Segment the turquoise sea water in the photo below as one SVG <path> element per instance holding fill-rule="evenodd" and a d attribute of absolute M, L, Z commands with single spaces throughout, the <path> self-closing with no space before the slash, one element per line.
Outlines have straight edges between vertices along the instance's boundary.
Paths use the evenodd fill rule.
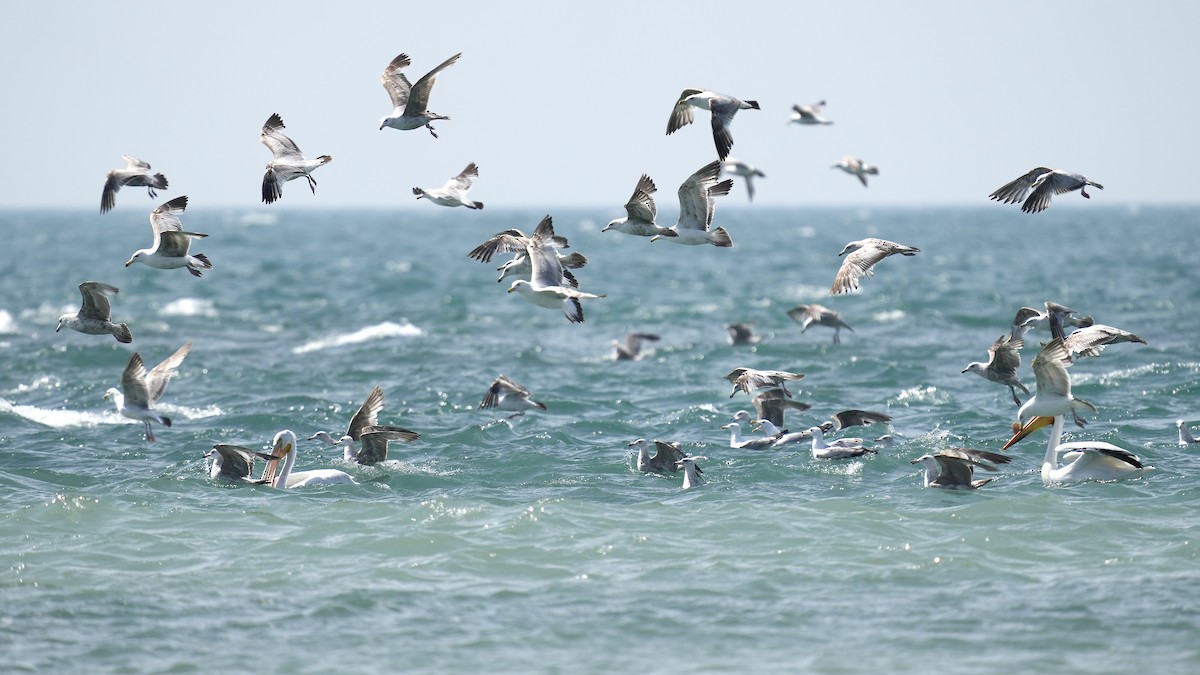
<path fill-rule="evenodd" d="M 578 274 L 583 289 L 608 295 L 586 304 L 581 326 L 505 292 L 493 269 L 465 257 L 469 249 L 505 227 L 532 230 L 545 211 L 220 211 L 194 206 L 182 217 L 216 267 L 203 278 L 122 263 L 149 240 L 148 201 L 132 190 L 113 213 L 0 212 L 0 543 L 0 670 L 7 672 L 957 672 L 1195 673 L 1200 666 L 1199 449 L 1176 446 L 1175 419 L 1200 425 L 1200 288 L 1194 263 L 1200 243 L 1198 208 L 1060 204 L 1035 217 L 992 203 L 975 208 L 758 210 L 725 199 L 716 218 L 734 237 L 736 248 L 684 247 L 599 230 L 619 209 L 552 212 L 558 232 L 591 260 Z M 1149 345 L 1118 345 L 1072 368 L 1076 394 L 1100 407 L 1086 431 L 1068 434 L 1126 446 L 1156 469 L 1138 480 L 1046 488 L 1038 475 L 1045 433 L 1014 447 L 1014 460 L 992 484 L 969 494 L 924 489 L 912 458 L 950 445 L 999 449 L 1017 413 L 1006 388 L 960 372 L 1006 330 L 1016 309 L 1054 300 L 1148 339 Z M 888 411 L 899 444 L 863 460 L 819 462 L 800 445 L 769 452 L 734 451 L 720 426 L 749 399 L 729 396 L 725 373 L 740 365 L 804 372 L 796 393 L 812 410 L 789 414 L 788 427 L 805 428 L 846 407 Z M 222 484 L 208 478 L 201 455 L 217 442 L 263 447 L 279 429 L 339 431 L 376 383 L 389 397 L 381 421 L 419 431 L 419 442 L 392 445 L 388 464 L 348 467 L 335 449 L 301 440 L 298 468 L 338 467 L 362 484 L 289 491 Z M 152 446 L 103 399 L 135 348 L 153 365 L 190 339 L 195 345 L 160 405 L 176 422 Z M 134 344 L 54 329 L 58 314 L 78 308 L 77 284 L 88 279 L 117 285 L 114 314 L 134 331 Z M 920 256 L 885 260 L 856 296 L 827 296 L 844 243 L 869 235 L 921 247 Z M 632 471 L 627 443 L 637 437 L 673 439 L 700 456 L 708 484 L 684 492 L 680 481 Z M 549 410 L 509 420 L 476 408 L 488 384 L 501 372 L 528 386 Z M 785 310 L 812 301 L 837 309 L 854 328 L 835 346 L 827 329 L 800 331 Z M 632 330 L 662 335 L 652 354 L 637 362 L 614 362 L 608 342 Z M 755 348 L 728 346 L 722 323 L 753 320 L 766 339 Z M 1021 378 L 1034 385 L 1028 365 L 1046 334 L 1028 337 Z"/>

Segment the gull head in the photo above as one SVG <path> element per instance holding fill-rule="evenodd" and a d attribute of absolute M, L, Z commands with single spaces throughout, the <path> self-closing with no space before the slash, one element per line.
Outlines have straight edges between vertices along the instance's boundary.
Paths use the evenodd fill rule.
<path fill-rule="evenodd" d="M 380 124 L 379 129 L 381 130 L 388 125 L 388 122 L 393 121 L 395 118 L 389 115 L 390 116 L 385 116 L 380 119 Z"/>
<path fill-rule="evenodd" d="M 336 445 L 337 443 L 330 435 L 330 434 L 324 431 L 318 431 L 308 438 L 308 440 L 319 440 L 329 445 Z"/>
<path fill-rule="evenodd" d="M 120 391 L 115 388 L 109 387 L 105 392 L 102 398 L 105 400 L 116 399 L 117 397 L 122 395 Z"/>
<path fill-rule="evenodd" d="M 513 281 L 508 290 L 507 293 L 517 292 L 524 293 L 532 290 L 530 282 L 528 280 L 518 279 Z"/>
<path fill-rule="evenodd" d="M 146 254 L 146 250 L 140 250 L 135 252 L 131 258 L 125 263 L 125 267 L 128 267 L 142 259 Z"/>
<path fill-rule="evenodd" d="M 851 252 L 855 251 L 862 247 L 862 243 L 859 241 L 855 241 L 847 244 L 839 254 L 838 253 L 839 257 Z"/>
<path fill-rule="evenodd" d="M 982 373 L 986 368 L 986 364 L 979 362 L 972 362 L 965 368 L 961 372 L 965 374 L 969 372 Z"/>
<path fill-rule="evenodd" d="M 604 232 L 617 227 L 617 226 L 628 219 L 624 218 L 618 218 L 610 221 L 600 232 Z"/>
<path fill-rule="evenodd" d="M 71 314 L 64 314 L 59 318 L 57 323 L 56 332 L 59 332 L 63 326 L 65 322 L 69 320 L 73 315 Z M 1182 424 L 1182 421 L 1179 422 Z"/>

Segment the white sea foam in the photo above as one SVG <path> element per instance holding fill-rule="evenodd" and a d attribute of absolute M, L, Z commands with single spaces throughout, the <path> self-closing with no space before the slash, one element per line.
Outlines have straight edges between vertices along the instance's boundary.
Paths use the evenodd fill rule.
<path fill-rule="evenodd" d="M 18 332 L 16 323 L 12 314 L 5 310 L 0 310 L 0 334 L 14 334 Z"/>
<path fill-rule="evenodd" d="M 90 411 L 40 408 L 33 406 L 15 404 L 5 399 L 0 398 L 0 413 L 11 413 L 42 425 L 54 428 L 96 427 L 101 425 L 140 424 L 140 422 L 122 416 L 114 410 L 109 402 L 97 399 L 106 408 Z M 161 405 L 154 408 L 170 416 L 189 420 L 219 416 L 223 412 L 216 406 L 196 407 Z"/>
<path fill-rule="evenodd" d="M 312 341 L 292 349 L 292 354 L 300 354 L 375 340 L 396 337 L 411 337 L 423 335 L 425 331 L 407 322 L 400 324 L 389 321 L 360 329 L 351 333 L 337 335 Z"/>

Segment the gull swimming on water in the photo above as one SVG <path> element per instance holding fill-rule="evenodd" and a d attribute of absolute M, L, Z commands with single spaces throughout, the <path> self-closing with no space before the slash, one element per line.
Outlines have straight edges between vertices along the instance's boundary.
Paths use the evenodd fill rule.
<path fill-rule="evenodd" d="M 892 255 L 914 256 L 921 249 L 876 238 L 868 238 L 848 243 L 838 256 L 846 256 L 837 274 L 831 290 L 833 294 L 843 294 L 858 290 L 859 280 L 874 275 L 873 267 L 884 259 Z"/>
<path fill-rule="evenodd" d="M 171 419 L 152 410 L 153 405 L 161 398 L 171 378 L 191 349 L 193 343 L 189 342 L 147 373 L 142 359 L 136 351 L 132 354 L 123 372 L 121 380 L 121 389 L 108 388 L 103 397 L 113 401 L 118 413 L 125 417 L 142 422 L 146 430 L 146 440 L 150 443 L 157 442 L 151 428 L 151 421 L 167 427 L 172 426 Z"/>
<path fill-rule="evenodd" d="M 380 119 L 380 128 L 389 127 L 401 130 L 409 130 L 426 127 L 433 137 L 438 137 L 430 123 L 435 120 L 449 120 L 449 116 L 439 115 L 427 110 L 428 102 L 437 74 L 457 61 L 461 55 L 460 51 L 423 76 L 414 84 L 410 84 L 402 70 L 410 65 L 411 61 L 407 54 L 401 53 L 386 66 L 381 76 L 381 81 L 391 100 L 393 107 L 393 113 Z"/>
<path fill-rule="evenodd" d="M 384 392 L 378 384 L 370 392 L 364 402 L 353 416 L 345 433 L 336 440 L 328 432 L 319 431 L 310 436 L 308 440 L 319 440 L 329 445 L 340 445 L 343 449 L 344 460 L 366 465 L 378 463 L 386 459 L 388 441 L 397 440 L 408 442 L 421 438 L 418 433 L 400 427 L 379 425 L 377 417 L 385 404 Z M 361 450 L 354 442 L 361 441 Z"/>
<path fill-rule="evenodd" d="M 671 229 L 657 225 L 656 221 L 657 211 L 656 205 L 653 195 L 657 190 L 656 186 L 651 178 L 644 173 L 639 180 L 631 196 L 624 206 L 627 216 L 611 220 L 600 232 L 612 230 L 638 236 L 656 236 L 673 237 L 677 234 Z"/>
<path fill-rule="evenodd" d="M 1178 441 L 1179 445 L 1184 446 L 1200 442 L 1200 440 L 1195 438 L 1186 425 L 1185 421 L 1179 418 L 1176 423 L 1178 434 Z"/>
<path fill-rule="evenodd" d="M 207 234 L 183 231 L 178 215 L 186 209 L 189 198 L 182 196 L 171 200 L 154 209 L 150 216 L 154 240 L 154 247 L 137 250 L 125 264 L 127 268 L 136 261 L 157 269 L 167 269 L 186 268 L 192 276 L 201 277 L 201 270 L 212 270 L 212 264 L 204 254 L 200 253 L 193 255 L 189 254 L 190 242 L 192 238 L 206 238 Z"/>
<path fill-rule="evenodd" d="M 680 128 L 694 122 L 693 107 L 711 111 L 713 136 L 719 160 L 726 159 L 733 144 L 733 140 L 729 128 L 736 113 L 742 109 L 761 109 L 757 101 L 742 101 L 733 97 L 705 90 L 688 88 L 683 91 L 673 108 L 668 124 L 666 134 L 670 135 Z"/>
<path fill-rule="evenodd" d="M 775 442 L 775 438 L 768 436 L 764 436 L 749 438 L 743 438 L 740 423 L 735 421 L 725 424 L 719 428 L 730 431 L 730 436 L 729 447 L 736 449 L 758 450 L 765 449 L 772 447 Z"/>
<path fill-rule="evenodd" d="M 1023 347 L 1024 341 L 1019 337 L 1015 338 L 1010 334 L 1003 334 L 988 348 L 989 362 L 971 362 L 961 373 L 973 372 L 990 381 L 1008 386 L 1015 404 L 1019 406 L 1023 404 L 1016 393 L 1017 387 L 1026 394 L 1030 393 L 1026 386 L 1021 382 L 1017 374 L 1021 361 L 1019 350 Z"/>
<path fill-rule="evenodd" d="M 800 441 L 809 438 L 808 432 L 791 432 L 779 429 L 774 423 L 769 420 L 760 418 L 751 421 L 754 426 L 754 431 L 761 432 L 772 439 L 771 448 L 792 444 Z"/>
<path fill-rule="evenodd" d="M 724 228 L 710 229 L 714 213 L 715 205 L 714 198 L 728 194 L 732 186 L 732 178 L 719 182 L 720 161 L 713 161 L 697 171 L 682 183 L 678 191 L 680 211 L 676 224 L 669 229 L 677 236 L 659 234 L 652 237 L 652 242 L 665 237 L 667 241 L 689 245 L 698 245 L 708 243 L 718 247 L 733 247 L 733 242 Z"/>
<path fill-rule="evenodd" d="M 834 329 L 833 344 L 840 344 L 840 330 L 844 328 L 853 332 L 852 328 L 842 319 L 839 313 L 818 304 L 801 304 L 787 311 L 788 316 L 802 325 L 802 334 L 812 325 L 826 326 Z"/>
<path fill-rule="evenodd" d="M 334 469 L 318 469 L 293 472 L 297 452 L 296 437 L 291 430 L 283 430 L 276 434 L 272 443 L 273 448 L 272 461 L 268 462 L 261 478 L 277 489 L 291 489 L 305 487 L 341 484 L 357 484 L 353 477 L 342 471 Z M 278 466 L 282 460 L 283 464 L 282 470 Z"/>
<path fill-rule="evenodd" d="M 272 455 L 241 446 L 225 444 L 217 444 L 203 456 L 207 459 L 211 459 L 209 474 L 212 479 L 222 479 L 235 482 L 244 482 L 254 484 L 266 483 L 266 479 L 251 479 L 255 458 L 271 461 L 275 459 Z"/>
<path fill-rule="evenodd" d="M 765 178 L 765 173 L 756 167 L 740 160 L 730 157 L 721 162 L 721 168 L 723 172 L 727 172 L 735 175 L 742 176 L 745 180 L 749 200 L 753 202 L 754 192 L 755 192 L 753 180 L 756 177 Z"/>
<path fill-rule="evenodd" d="M 293 141 L 281 131 L 286 127 L 278 114 L 272 114 L 264 124 L 260 134 L 260 140 L 273 154 L 273 159 L 267 164 L 262 183 L 262 202 L 270 204 L 281 198 L 284 183 L 302 176 L 306 179 L 313 194 L 317 183 L 310 173 L 317 168 L 332 161 L 331 155 L 322 155 L 313 160 L 307 160 Z"/>
<path fill-rule="evenodd" d="M 623 343 L 616 340 L 611 341 L 614 349 L 614 360 L 640 360 L 643 348 L 646 342 L 661 340 L 659 335 L 644 333 L 630 333 L 626 335 Z"/>
<path fill-rule="evenodd" d="M 677 461 L 677 467 L 684 470 L 684 479 L 682 485 L 682 489 L 689 489 L 700 485 L 706 482 L 701 478 L 702 471 L 695 461 L 708 458 L 704 456 L 688 456 Z"/>
<path fill-rule="evenodd" d="M 1020 177 L 1006 184 L 989 195 L 990 199 L 1009 204 L 1023 201 L 1021 211 L 1025 213 L 1038 213 L 1049 207 L 1052 196 L 1078 190 L 1084 198 L 1090 198 L 1085 187 L 1092 186 L 1104 190 L 1103 186 L 1080 174 L 1046 167 L 1036 167 Z"/>
<path fill-rule="evenodd" d="M 533 409 L 546 410 L 546 405 L 531 398 L 532 394 L 528 389 L 502 374 L 494 380 L 485 394 L 479 406 L 480 409 L 492 409 L 515 411 L 513 417 L 524 414 L 525 410 Z"/>
<path fill-rule="evenodd" d="M 838 168 L 851 175 L 857 176 L 864 187 L 868 187 L 867 175 L 879 175 L 879 170 L 877 166 L 867 164 L 860 159 L 847 155 L 842 158 L 838 163 L 831 165 L 831 168 Z"/>
<path fill-rule="evenodd" d="M 796 104 L 792 106 L 793 113 L 789 119 L 789 123 L 795 123 L 803 125 L 830 125 L 834 122 L 821 117 L 821 112 L 826 103 L 825 99 L 808 105 L 802 105 Z"/>
<path fill-rule="evenodd" d="M 95 335 L 112 334 L 120 343 L 130 343 L 134 339 L 126 323 L 114 324 L 111 320 L 111 306 L 109 298 L 118 293 L 117 287 L 98 282 L 89 281 L 79 284 L 78 288 L 82 297 L 82 304 L 78 312 L 65 314 L 59 318 L 56 333 L 64 327 L 83 333 Z"/>
<path fill-rule="evenodd" d="M 824 433 L 819 425 L 805 430 L 811 437 L 811 452 L 814 459 L 841 459 L 861 456 L 867 454 L 877 454 L 876 450 L 865 447 L 861 438 L 843 438 L 828 442 L 824 440 Z"/>
<path fill-rule="evenodd" d="M 127 162 L 127 168 L 110 170 L 107 174 L 102 194 L 101 213 L 105 213 L 114 208 L 116 195 L 123 186 L 147 187 L 149 196 L 152 200 L 157 197 L 156 190 L 166 189 L 169 185 L 166 177 L 162 173 L 151 174 L 149 164 L 137 158 L 127 155 L 122 155 L 123 159 Z"/>
<path fill-rule="evenodd" d="M 677 472 L 680 468 L 676 463 L 686 457 L 679 444 L 658 440 L 654 441 L 656 452 L 653 456 L 650 455 L 648 442 L 642 437 L 628 444 L 629 447 L 636 448 L 638 453 L 636 463 L 637 470 L 642 472 L 655 473 Z"/>
<path fill-rule="evenodd" d="M 993 478 L 973 480 L 973 471 L 975 467 L 994 472 L 1000 470 L 994 465 L 1010 462 L 1012 458 L 998 453 L 964 448 L 949 448 L 930 454 L 926 454 L 910 462 L 914 464 L 921 464 L 924 468 L 924 487 L 963 490 L 976 489 L 993 480 Z"/>
<path fill-rule="evenodd" d="M 467 195 L 478 175 L 478 169 L 475 163 L 471 161 L 461 173 L 450 179 L 439 189 L 425 189 L 418 187 L 413 187 L 413 192 L 418 199 L 425 198 L 438 205 L 451 207 L 462 206 L 476 210 L 482 210 L 484 205 L 480 202 L 468 199 Z"/>

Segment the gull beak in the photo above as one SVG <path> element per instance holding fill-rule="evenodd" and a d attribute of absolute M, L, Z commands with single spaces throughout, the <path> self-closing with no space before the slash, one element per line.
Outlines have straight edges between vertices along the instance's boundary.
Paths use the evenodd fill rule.
<path fill-rule="evenodd" d="M 507 293 L 511 293 L 515 291 L 514 290 L 511 286 L 507 291 Z"/>
<path fill-rule="evenodd" d="M 1019 429 L 1014 429 L 1014 435 L 1001 449 L 1006 450 L 1038 429 L 1053 423 L 1053 417 L 1035 417 Z"/>
<path fill-rule="evenodd" d="M 722 429 L 728 429 L 730 428 L 732 423 L 731 424 L 727 424 L 720 427 Z"/>
<path fill-rule="evenodd" d="M 134 261 L 131 259 L 125 263 L 125 267 L 128 267 L 132 265 Z"/>

